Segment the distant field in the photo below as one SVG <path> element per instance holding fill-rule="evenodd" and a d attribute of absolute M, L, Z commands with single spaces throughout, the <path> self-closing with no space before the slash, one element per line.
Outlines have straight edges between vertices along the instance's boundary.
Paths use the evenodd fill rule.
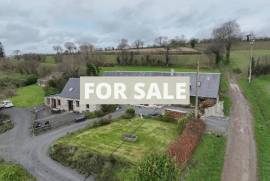
<path fill-rule="evenodd" d="M 244 72 L 247 74 L 248 67 L 249 65 L 250 55 L 248 50 L 238 50 L 236 51 L 232 51 L 231 54 L 231 64 L 232 68 L 239 68 Z M 259 56 L 268 55 L 270 56 L 270 50 L 255 50 L 254 52 L 254 56 L 255 58 Z"/>
<path fill-rule="evenodd" d="M 0 180 L 3 181 L 35 181 L 36 179 L 32 177 L 29 173 L 20 166 L 15 164 L 5 163 L 0 163 Z"/>
<path fill-rule="evenodd" d="M 241 79 L 240 82 L 241 87 L 245 95 L 248 99 L 251 104 L 253 115 L 255 119 L 254 122 L 254 126 L 256 138 L 257 150 L 259 180 L 264 181 L 270 181 L 270 75 L 266 76 L 261 76 L 253 80 L 249 85 L 246 79 Z"/>
<path fill-rule="evenodd" d="M 177 136 L 176 124 L 164 122 L 148 119 L 135 118 L 131 120 L 122 120 L 116 121 L 108 125 L 100 127 L 94 128 L 73 134 L 62 138 L 55 143 L 58 144 L 71 145 L 76 147 L 80 150 L 85 150 L 89 152 L 97 152 L 103 155 L 109 156 L 114 151 L 113 156 L 134 163 L 138 162 L 146 153 L 153 151 L 164 151 L 169 143 Z M 138 136 L 138 140 L 135 142 L 123 142 L 122 135 L 125 133 L 132 133 L 137 128 L 136 135 Z"/>
<path fill-rule="evenodd" d="M 225 147 L 225 138 L 223 137 L 218 137 L 214 135 L 210 134 L 205 134 L 202 138 L 201 142 L 198 146 L 192 157 L 192 158 L 189 162 L 188 166 L 182 171 L 182 177 L 183 177 L 185 181 L 193 181 L 197 180 L 204 181 L 220 181 L 221 179 L 222 170 L 224 161 Z"/>
<path fill-rule="evenodd" d="M 31 86 L 22 87 L 17 89 L 16 92 L 16 96 L 12 97 L 11 99 L 13 103 L 16 107 L 24 107 L 22 108 L 36 106 L 42 104 L 44 100 L 44 95 L 45 95 L 44 91 L 40 86 L 36 85 L 29 85 Z"/>

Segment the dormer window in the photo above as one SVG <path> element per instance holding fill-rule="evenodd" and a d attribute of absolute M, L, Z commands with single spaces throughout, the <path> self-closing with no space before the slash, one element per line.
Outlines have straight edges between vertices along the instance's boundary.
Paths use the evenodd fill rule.
<path fill-rule="evenodd" d="M 69 92 L 73 91 L 73 90 L 72 86 L 70 89 L 69 87 Z"/>

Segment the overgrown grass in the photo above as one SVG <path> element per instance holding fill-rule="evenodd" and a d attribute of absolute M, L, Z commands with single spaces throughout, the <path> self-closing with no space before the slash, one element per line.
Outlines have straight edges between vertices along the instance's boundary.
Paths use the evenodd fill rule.
<path fill-rule="evenodd" d="M 16 164 L 15 164 L 0 162 L 0 180 L 3 181 L 35 181 L 36 179 L 32 176 L 24 169 L 20 166 Z"/>
<path fill-rule="evenodd" d="M 130 120 L 122 120 L 116 121 L 108 125 L 94 128 L 70 135 L 58 140 L 56 144 L 72 145 L 84 150 L 88 150 L 99 153 L 105 155 L 109 155 L 113 152 L 113 156 L 126 160 L 132 163 L 138 162 L 147 152 L 156 151 L 164 151 L 169 143 L 176 137 L 177 133 L 177 129 L 175 124 L 148 119 L 135 118 Z M 133 133 L 135 129 L 137 137 L 138 135 L 138 140 L 135 142 L 123 142 L 122 135 L 125 133 Z"/>
<path fill-rule="evenodd" d="M 224 161 L 225 147 L 225 138 L 223 137 L 218 137 L 214 135 L 210 134 L 205 134 L 202 138 L 201 142 L 194 153 L 192 158 L 189 163 L 185 169 L 183 169 L 181 177 L 186 181 L 193 181 L 197 180 L 204 181 L 217 181 L 221 180 L 221 175 Z"/>
<path fill-rule="evenodd" d="M 9 130 L 13 128 L 14 127 L 14 123 L 11 121 L 5 121 L 7 122 L 0 123 L 0 134 L 4 133 Z"/>
<path fill-rule="evenodd" d="M 240 79 L 240 85 L 245 95 L 248 99 L 251 105 L 253 115 L 255 119 L 254 123 L 257 148 L 258 169 L 259 173 L 259 180 L 266 181 L 270 180 L 270 75 L 262 76 L 257 78 L 253 80 L 249 85 L 246 79 Z"/>
<path fill-rule="evenodd" d="M 45 95 L 44 91 L 40 86 L 36 85 L 25 86 L 27 87 L 18 88 L 16 91 L 16 96 L 12 97 L 11 99 L 13 103 L 16 107 L 22 107 L 24 108 L 36 106 L 42 104 L 44 101 L 44 95 Z"/>

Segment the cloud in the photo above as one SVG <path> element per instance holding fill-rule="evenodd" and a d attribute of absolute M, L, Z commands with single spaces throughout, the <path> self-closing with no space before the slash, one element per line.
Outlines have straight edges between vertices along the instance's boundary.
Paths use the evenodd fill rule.
<path fill-rule="evenodd" d="M 25 52 L 52 52 L 52 45 L 63 45 L 65 41 L 74 41 L 75 43 L 86 42 L 94 43 L 97 47 L 115 46 L 121 38 L 127 38 L 131 42 L 137 39 L 142 39 L 147 43 L 151 43 L 155 37 L 162 35 L 172 38 L 183 34 L 188 38 L 194 37 L 201 38 L 209 37 L 213 28 L 222 23 L 229 20 L 236 19 L 244 32 L 248 32 L 252 31 L 258 35 L 266 36 L 270 36 L 270 26 L 265 22 L 269 22 L 270 18 L 268 11 L 270 4 L 270 0 L 241 0 L 237 1 L 231 0 L 222 1 L 212 0 L 206 0 L 202 1 L 194 0 L 185 1 L 181 0 L 139 0 L 135 1 L 125 0 L 93 0 L 89 1 L 83 0 L 48 0 L 44 1 L 28 0 L 0 0 L 0 41 L 4 43 L 6 52 L 9 54 L 15 49 L 19 49 Z"/>

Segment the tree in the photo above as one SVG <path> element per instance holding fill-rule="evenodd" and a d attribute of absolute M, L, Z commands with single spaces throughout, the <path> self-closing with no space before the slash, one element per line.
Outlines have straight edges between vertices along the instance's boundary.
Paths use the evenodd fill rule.
<path fill-rule="evenodd" d="M 230 21 L 229 21 L 222 24 L 221 26 L 214 29 L 212 34 L 213 34 L 214 39 L 217 41 L 219 41 L 224 44 L 226 57 L 226 62 L 224 63 L 229 63 L 230 61 L 230 53 L 232 44 L 239 38 L 240 31 L 240 27 L 238 23 L 234 20 Z"/>
<path fill-rule="evenodd" d="M 18 60 L 21 53 L 20 50 L 14 50 L 13 52 L 15 59 L 17 59 Z"/>
<path fill-rule="evenodd" d="M 81 53 L 84 53 L 88 55 L 88 53 L 94 52 L 94 48 L 95 49 L 93 44 L 89 43 L 82 43 L 79 47 Z"/>
<path fill-rule="evenodd" d="M 164 36 L 160 36 L 158 37 L 154 40 L 155 44 L 156 44 L 160 47 L 163 47 L 167 45 L 168 43 L 168 37 Z"/>
<path fill-rule="evenodd" d="M 118 45 L 118 49 L 125 49 L 129 48 L 128 40 L 123 38 L 124 39 L 121 39 Z"/>
<path fill-rule="evenodd" d="M 4 47 L 2 43 L 0 41 L 0 58 L 4 58 L 5 56 Z"/>
<path fill-rule="evenodd" d="M 195 47 L 198 42 L 198 39 L 192 38 L 190 41 L 190 45 L 192 48 L 196 48 Z"/>
<path fill-rule="evenodd" d="M 216 40 L 212 40 L 212 41 L 207 48 L 206 51 L 207 54 L 211 53 L 215 55 L 215 62 L 217 66 L 223 59 L 224 51 L 224 44 L 221 42 Z"/>
<path fill-rule="evenodd" d="M 141 40 L 135 40 L 134 43 L 133 43 L 135 48 L 140 49 L 138 48 L 143 48 L 144 42 Z"/>
<path fill-rule="evenodd" d="M 72 42 L 66 42 L 64 45 L 68 52 L 71 53 L 75 52 L 76 48 L 77 49 L 76 45 Z"/>
<path fill-rule="evenodd" d="M 55 50 L 58 55 L 62 53 L 63 51 L 62 47 L 59 45 L 55 45 L 54 47 L 53 45 L 53 50 Z"/>
<path fill-rule="evenodd" d="M 87 65 L 87 71 L 86 69 L 87 76 L 98 76 L 100 71 L 99 70 L 99 66 L 98 68 L 95 64 L 89 63 Z"/>

